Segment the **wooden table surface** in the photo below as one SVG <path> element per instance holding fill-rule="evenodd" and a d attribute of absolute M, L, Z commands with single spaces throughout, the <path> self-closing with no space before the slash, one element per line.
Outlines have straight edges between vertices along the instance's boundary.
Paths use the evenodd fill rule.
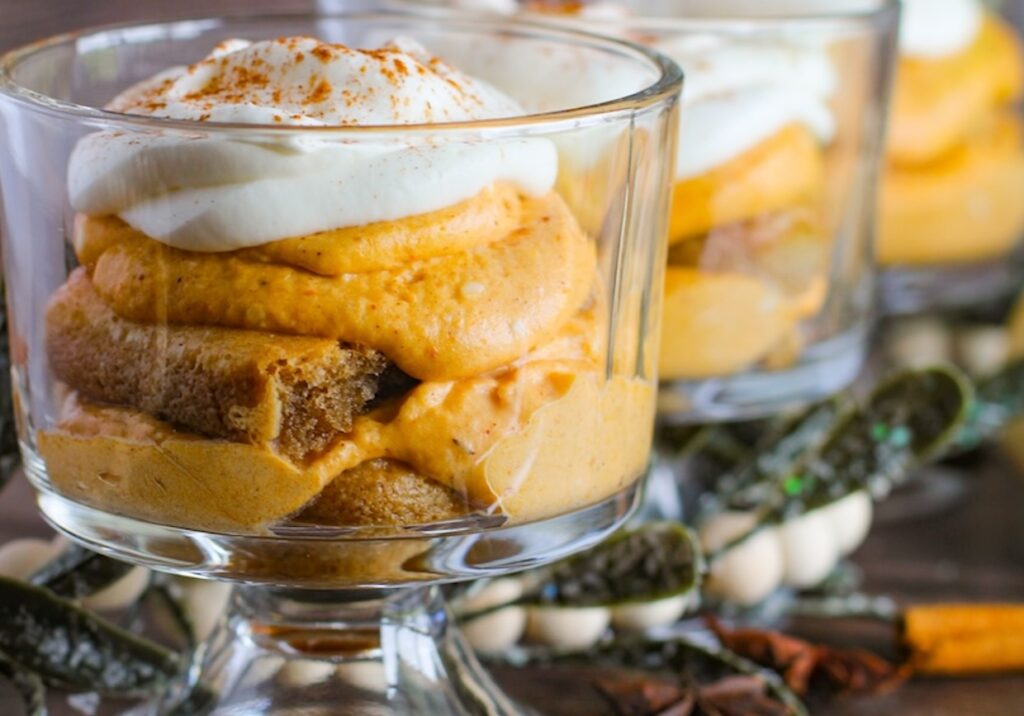
<path fill-rule="evenodd" d="M 879 525 L 855 559 L 864 571 L 866 589 L 906 600 L 1024 600 L 1024 479 L 998 455 L 971 469 L 966 497 L 950 512 L 913 521 Z M 270 9 L 281 11 L 301 10 L 313 6 L 310 0 L 0 0 L 0 50 L 59 32 L 97 24 Z M 1024 677 L 915 682 L 884 698 L 842 701 L 827 711 L 835 716 L 863 716 L 885 714 L 904 716 L 1000 716 L 1024 713 Z M 51 534 L 35 512 L 34 501 L 26 482 L 20 478 L 0 496 L 0 542 L 13 537 Z M 527 695 L 536 689 L 513 678 L 504 679 L 507 689 Z M 1007 14 L 1024 19 L 1024 0 L 1007 2 Z M 553 715 L 573 713 L 571 706 L 544 709 Z"/>

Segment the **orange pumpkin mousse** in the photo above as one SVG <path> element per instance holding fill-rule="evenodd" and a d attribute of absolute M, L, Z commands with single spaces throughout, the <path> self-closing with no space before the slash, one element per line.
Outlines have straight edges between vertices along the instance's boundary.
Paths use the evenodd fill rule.
<path fill-rule="evenodd" d="M 506 515 L 511 522 L 545 518 L 601 501 L 628 486 L 647 466 L 655 389 L 646 380 L 606 374 L 606 307 L 596 248 L 554 189 L 558 155 L 549 141 L 536 138 L 493 143 L 453 141 L 362 146 L 307 134 L 276 146 L 214 134 L 184 137 L 101 133 L 82 140 L 72 159 L 68 181 L 77 216 L 73 243 L 80 265 L 51 299 L 45 322 L 51 367 L 66 389 L 58 422 L 37 435 L 52 483 L 62 494 L 110 511 L 163 523 L 220 531 L 262 532 L 282 523 L 399 526 L 449 520 L 476 512 Z M 475 120 L 523 113 L 512 100 L 402 39 L 376 50 L 357 50 L 301 37 L 262 42 L 229 41 L 197 65 L 169 70 L 121 95 L 109 105 L 116 111 L 206 121 L 322 125 L 391 124 Z"/>
<path fill-rule="evenodd" d="M 687 75 L 670 224 L 670 244 L 659 371 L 663 379 L 698 379 L 735 374 L 759 365 L 782 368 L 798 359 L 802 347 L 800 323 L 817 312 L 824 301 L 829 243 L 820 213 L 827 150 L 835 131 L 830 101 L 837 78 L 824 48 L 789 46 L 773 42 L 717 40 L 707 37 L 684 37 L 658 47 L 680 63 Z M 735 69 L 742 65 L 757 68 L 747 77 Z"/>
<path fill-rule="evenodd" d="M 1024 77 L 1021 45 L 1013 30 L 976 0 L 942 0 L 938 3 L 912 0 L 906 6 L 889 135 L 888 164 L 881 204 L 879 259 L 885 265 L 919 266 L 968 263 L 998 259 L 1013 249 L 1024 231 L 1024 204 L 1019 197 L 1024 186 L 1024 140 L 1020 118 L 1013 107 L 1022 96 Z"/>

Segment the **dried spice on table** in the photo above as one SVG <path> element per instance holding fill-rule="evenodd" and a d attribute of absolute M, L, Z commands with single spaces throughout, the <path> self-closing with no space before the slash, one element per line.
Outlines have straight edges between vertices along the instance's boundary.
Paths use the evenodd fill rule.
<path fill-rule="evenodd" d="M 869 651 L 862 649 L 840 649 L 816 644 L 775 631 L 755 629 L 728 629 L 719 620 L 709 616 L 707 620 L 708 625 L 725 648 L 779 673 L 794 692 L 804 696 L 815 690 L 821 690 L 830 694 L 873 694 L 885 692 L 897 687 L 911 675 L 911 669 L 906 665 L 894 664 Z"/>

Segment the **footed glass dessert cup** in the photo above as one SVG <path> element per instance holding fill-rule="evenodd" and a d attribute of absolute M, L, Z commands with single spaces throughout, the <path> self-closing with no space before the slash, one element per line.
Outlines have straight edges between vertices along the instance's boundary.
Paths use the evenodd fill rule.
<path fill-rule="evenodd" d="M 981 0 L 904 0 L 896 77 L 888 138 L 880 217 L 879 244 L 884 307 L 889 314 L 916 314 L 945 309 L 981 306 L 1014 296 L 1024 281 L 1020 258 L 1020 241 L 1024 233 L 1024 202 L 1019 201 L 1024 182 L 1024 132 L 1018 104 L 1024 94 L 1024 53 L 1018 31 L 1000 18 L 995 8 Z"/>
<path fill-rule="evenodd" d="M 673 3 L 643 0 L 603 0 L 595 2 L 451 0 L 453 6 L 528 16 L 560 26 L 580 27 L 647 45 L 676 60 L 688 77 L 673 181 L 660 368 L 659 419 L 672 425 L 758 418 L 826 397 L 847 386 L 857 375 L 865 356 L 874 308 L 875 274 L 874 250 L 877 190 L 899 11 L 897 0 L 795 0 L 769 3 L 758 0 L 685 0 Z"/>
<path fill-rule="evenodd" d="M 448 617 L 438 584 L 536 567 L 594 544 L 622 523 L 635 504 L 649 458 L 655 414 L 665 246 L 682 74 L 656 51 L 574 30 L 483 18 L 438 19 L 409 12 L 306 17 L 266 16 L 118 27 L 53 38 L 10 53 L 0 63 L 0 130 L 8 150 L 0 161 L 14 382 L 23 457 L 43 514 L 56 528 L 104 554 L 168 572 L 241 583 L 231 609 L 157 712 L 239 714 L 516 713 L 471 656 Z"/>

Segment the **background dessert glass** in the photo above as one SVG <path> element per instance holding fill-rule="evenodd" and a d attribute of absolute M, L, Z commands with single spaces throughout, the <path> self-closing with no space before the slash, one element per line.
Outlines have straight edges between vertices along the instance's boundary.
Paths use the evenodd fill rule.
<path fill-rule="evenodd" d="M 688 76 L 674 179 L 660 368 L 659 417 L 663 450 L 655 468 L 645 514 L 682 517 L 701 486 L 692 473 L 693 462 L 678 454 L 693 425 L 768 417 L 825 398 L 847 387 L 860 372 L 867 350 L 874 311 L 876 190 L 894 56 L 899 5 L 895 0 L 832 2 L 818 0 L 766 3 L 751 0 L 691 1 L 671 4 L 644 1 L 573 3 L 495 3 L 460 0 L 457 5 L 487 12 L 528 13 L 549 22 L 625 37 L 656 48 L 678 62 Z"/>
<path fill-rule="evenodd" d="M 1024 182 L 1024 141 L 1018 104 L 1024 90 L 1024 57 L 1018 32 L 981 0 L 905 0 L 880 215 L 879 259 L 884 269 L 882 285 L 886 313 L 901 314 L 977 305 L 1014 294 L 1022 286 L 1018 246 L 1024 230 L 1024 205 L 1019 199 Z"/>
<path fill-rule="evenodd" d="M 516 710 L 483 675 L 449 622 L 436 584 L 536 566 L 597 542 L 630 514 L 647 461 L 653 427 L 665 230 L 681 74 L 675 64 L 639 47 L 566 30 L 490 21 L 389 14 L 217 19 L 109 29 L 48 40 L 7 55 L 0 69 L 0 118 L 8 152 L 0 163 L 15 390 L 25 465 L 44 515 L 60 530 L 104 553 L 165 571 L 248 583 L 190 671 L 208 708 L 229 712 L 378 713 L 508 713 Z M 310 35 L 356 47 L 377 47 L 397 36 L 410 36 L 466 74 L 489 82 L 521 104 L 526 116 L 460 123 L 330 127 L 236 124 L 132 116 L 98 109 L 128 87 L 170 67 L 196 62 L 227 38 L 263 39 Z M 452 185 L 464 193 L 457 201 L 386 217 L 358 230 L 346 228 L 345 211 L 372 210 L 381 196 L 407 201 L 442 195 Z M 215 58 L 175 76 L 200 78 L 196 92 L 218 96 L 230 74 L 263 88 L 260 66 Z M 287 241 L 275 235 L 283 214 L 301 223 L 326 211 L 336 224 Z M 285 48 L 297 64 L 335 60 L 329 48 L 301 38 Z M 384 52 L 366 62 L 402 74 L 416 67 L 407 55 Z M 119 101 L 160 114 L 160 103 L 145 93 Z M 396 112 L 423 97 L 414 93 L 394 96 Z M 554 62 L 561 70 L 538 85 L 536 72 Z M 268 678 L 288 666 L 303 679 Z M 264 236 L 245 249 L 225 244 Z"/>
<path fill-rule="evenodd" d="M 517 3 L 458 0 L 457 7 L 524 14 L 641 42 L 675 59 L 691 79 L 685 90 L 673 192 L 660 371 L 659 417 L 668 424 L 756 418 L 827 396 L 847 386 L 858 373 L 867 349 L 874 291 L 873 241 L 876 192 L 899 3 L 883 0 L 760 2 L 753 0 L 693 0 L 669 4 L 645 1 L 564 3 L 557 0 Z"/>

